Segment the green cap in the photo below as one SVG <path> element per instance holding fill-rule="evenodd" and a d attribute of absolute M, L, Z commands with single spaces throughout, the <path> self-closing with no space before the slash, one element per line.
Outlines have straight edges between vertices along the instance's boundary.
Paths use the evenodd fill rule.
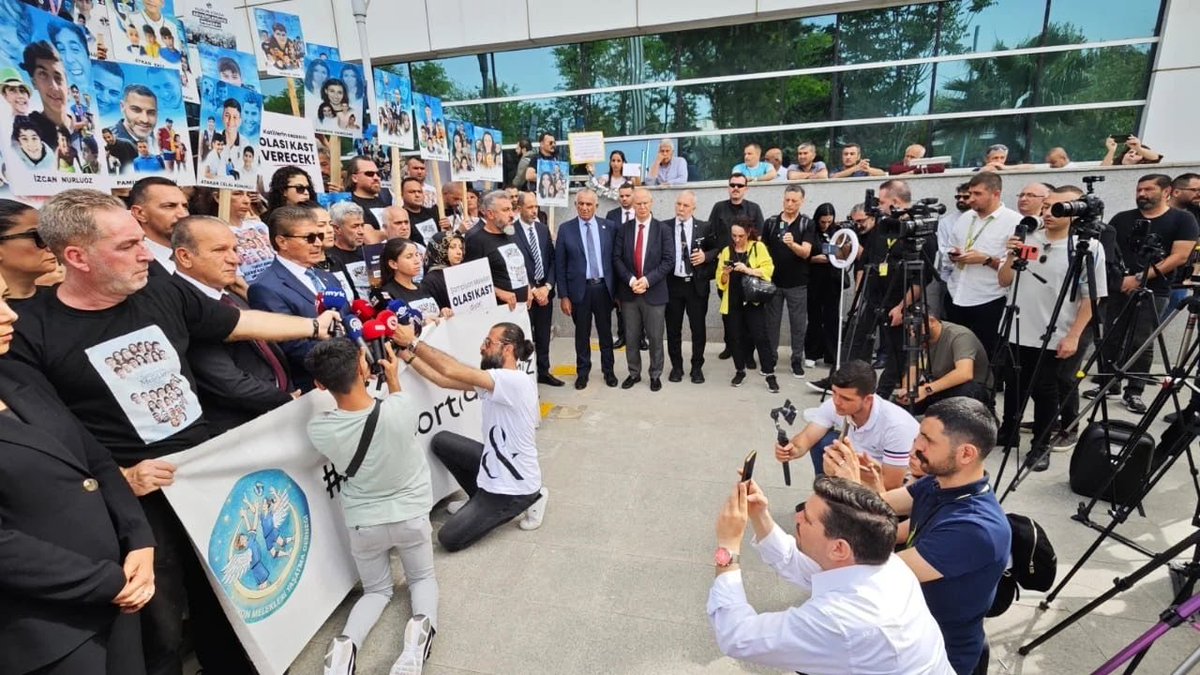
<path fill-rule="evenodd" d="M 31 90 L 21 76 L 18 69 L 11 67 L 0 68 L 0 88 L 8 87 L 10 86 L 23 88 L 27 94 L 31 94 Z"/>

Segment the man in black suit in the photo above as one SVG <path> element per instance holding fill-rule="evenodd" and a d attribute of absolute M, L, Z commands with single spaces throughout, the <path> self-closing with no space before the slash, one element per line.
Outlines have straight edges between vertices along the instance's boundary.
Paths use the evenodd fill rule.
<path fill-rule="evenodd" d="M 666 276 L 672 273 L 675 257 L 675 245 L 670 227 L 654 219 L 651 212 L 652 196 L 647 188 L 635 188 L 633 197 L 634 219 L 621 225 L 615 238 L 614 257 L 615 286 L 626 320 L 626 344 L 636 344 L 644 329 L 649 341 L 650 363 L 649 369 L 650 387 L 652 391 L 660 391 L 664 359 L 663 341 L 665 324 L 665 309 L 668 299 Z M 641 357 L 639 349 L 627 348 L 626 354 L 629 373 L 621 388 L 629 389 L 641 380 Z"/>
<path fill-rule="evenodd" d="M 618 196 L 619 206 L 609 211 L 605 217 L 608 221 L 618 227 L 634 218 L 633 201 L 634 186 L 626 184 L 618 189 Z M 625 319 L 619 304 L 615 304 L 617 319 L 617 333 L 614 343 L 614 348 L 619 349 L 625 345 Z M 648 347 L 642 335 L 638 343 L 640 348 L 644 350 Z"/>
<path fill-rule="evenodd" d="M 731 233 L 732 225 L 740 218 L 747 218 L 754 227 L 761 232 L 764 221 L 763 213 L 759 205 L 746 199 L 750 179 L 740 173 L 732 173 L 728 183 L 729 199 L 714 203 L 708 222 L 713 229 L 718 251 L 732 244 Z M 727 315 L 722 314 L 722 321 L 725 326 L 725 348 L 717 357 L 723 360 L 732 357 L 729 338 L 730 330 L 727 324 Z M 755 368 L 752 355 L 747 362 L 748 367 Z"/>
<path fill-rule="evenodd" d="M 703 368 L 706 337 L 705 318 L 708 306 L 710 282 L 715 276 L 715 261 L 719 251 L 710 224 L 694 218 L 696 202 L 695 194 L 689 190 L 679 193 L 675 203 L 675 218 L 669 223 L 672 230 L 672 240 L 676 245 L 672 272 L 667 276 L 668 300 L 665 313 L 667 348 L 672 367 L 668 378 L 671 382 L 681 382 L 683 377 L 682 327 L 685 311 L 688 318 L 692 345 L 690 378 L 693 383 L 704 383 Z"/>
<path fill-rule="evenodd" d="M 186 354 L 197 381 L 198 397 L 214 436 L 236 427 L 290 401 L 300 393 L 291 389 L 283 352 L 279 348 L 262 340 L 227 343 L 193 343 Z M 172 238 L 177 268 L 175 279 L 181 285 L 209 298 L 243 310 L 250 307 L 240 298 L 226 290 L 235 283 L 239 260 L 236 237 L 223 221 L 210 216 L 189 216 L 176 223 Z"/>
<path fill-rule="evenodd" d="M 574 320 L 577 369 L 575 389 L 586 389 L 592 364 L 590 338 L 593 320 L 598 334 L 604 380 L 608 387 L 617 387 L 618 380 L 614 372 L 614 346 L 612 337 L 611 310 L 614 295 L 613 248 L 617 224 L 595 217 L 598 200 L 596 193 L 588 188 L 576 192 L 575 202 L 577 217 L 562 223 L 559 227 L 555 250 L 555 276 L 559 284 L 562 312 Z"/>
<path fill-rule="evenodd" d="M 518 212 L 513 239 L 524 256 L 529 282 L 529 295 L 528 308 L 536 352 L 538 383 L 556 387 L 564 386 L 564 382 L 551 374 L 549 350 L 550 344 L 555 278 L 553 243 L 548 226 L 538 220 L 538 207 L 536 194 L 532 192 L 521 192 L 518 196 Z"/>
<path fill-rule="evenodd" d="M 130 213 L 139 224 L 146 236 L 145 244 L 156 259 L 150 264 L 150 276 L 168 276 L 176 271 L 172 258 L 171 233 L 176 222 L 189 215 L 186 196 L 174 181 L 160 176 L 149 176 L 139 180 L 131 187 L 128 197 Z"/>

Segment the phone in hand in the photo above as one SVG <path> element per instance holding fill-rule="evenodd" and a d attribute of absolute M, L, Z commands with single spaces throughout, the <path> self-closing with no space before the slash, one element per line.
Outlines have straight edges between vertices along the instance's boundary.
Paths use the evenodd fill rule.
<path fill-rule="evenodd" d="M 1132 135 L 1130 134 L 1114 134 L 1110 137 L 1117 143 L 1120 144 L 1127 142 Z"/>
<path fill-rule="evenodd" d="M 757 451 L 751 451 L 745 458 L 743 464 L 741 476 L 741 480 L 744 482 L 750 481 L 752 478 L 757 455 Z"/>

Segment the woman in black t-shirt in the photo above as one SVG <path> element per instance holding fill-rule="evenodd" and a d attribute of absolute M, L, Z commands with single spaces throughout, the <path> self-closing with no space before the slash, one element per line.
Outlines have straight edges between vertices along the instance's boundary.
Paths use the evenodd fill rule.
<path fill-rule="evenodd" d="M 381 291 L 391 299 L 402 300 L 410 306 L 419 310 L 427 319 L 439 316 L 442 312 L 431 294 L 420 287 L 413 279 L 420 274 L 423 262 L 417 245 L 409 239 L 395 238 L 390 240 L 385 244 L 381 257 L 381 262 L 389 276 L 382 286 Z"/>
<path fill-rule="evenodd" d="M 831 203 L 823 203 L 814 210 L 813 220 L 816 224 L 817 243 L 809 259 L 810 265 L 808 300 L 808 325 L 804 353 L 814 360 L 822 358 L 826 365 L 833 365 L 836 360 L 839 304 L 836 300 L 842 291 L 841 272 L 830 263 L 828 255 L 823 252 L 823 245 L 829 243 L 835 231 L 836 211 Z"/>
<path fill-rule="evenodd" d="M 455 232 L 434 240 L 427 250 L 427 258 L 428 268 L 421 284 L 422 289 L 434 298 L 445 317 L 452 314 L 444 272 L 447 267 L 454 266 L 462 263 L 465 256 L 465 240 L 461 234 Z"/>

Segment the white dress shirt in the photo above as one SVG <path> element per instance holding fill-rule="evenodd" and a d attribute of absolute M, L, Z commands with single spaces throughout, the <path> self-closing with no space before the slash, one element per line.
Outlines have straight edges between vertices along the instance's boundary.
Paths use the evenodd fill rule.
<path fill-rule="evenodd" d="M 161 245 L 146 237 L 143 241 L 147 248 L 152 254 L 157 262 L 163 266 L 167 272 L 173 274 L 176 270 L 176 266 L 172 258 L 173 254 L 173 250 L 169 247 Z"/>
<path fill-rule="evenodd" d="M 634 252 L 635 256 L 637 252 L 637 245 L 638 229 L 641 225 L 642 233 L 641 232 L 642 240 L 641 262 L 642 276 L 646 276 L 645 264 L 649 241 L 651 220 L 644 223 L 638 223 L 636 220 L 632 225 Z M 629 284 L 631 288 L 638 279 L 636 275 L 636 270 L 630 270 L 635 273 L 630 277 Z"/>
<path fill-rule="evenodd" d="M 768 536 L 752 545 L 781 578 L 811 592 L 809 601 L 781 612 L 758 614 L 746 601 L 740 569 L 717 576 L 710 591 L 707 610 L 721 652 L 729 656 L 765 666 L 815 675 L 825 674 L 886 675 L 953 675 L 939 627 L 930 614 L 917 579 L 905 563 L 893 554 L 884 565 L 856 565 L 825 571 L 796 548 L 795 540 L 777 525 Z"/>
<path fill-rule="evenodd" d="M 308 269 L 300 265 L 281 256 L 277 256 L 277 260 L 303 284 L 307 288 L 316 295 L 316 288 L 307 274 Z"/>
<path fill-rule="evenodd" d="M 215 301 L 220 301 L 224 295 L 224 290 L 215 289 L 190 276 L 185 273 L 179 271 L 175 273 L 182 279 L 198 290 L 203 295 Z"/>
<path fill-rule="evenodd" d="M 684 263 L 684 258 L 690 258 L 693 239 L 693 219 L 690 218 L 685 221 L 673 220 L 673 236 L 676 247 L 675 276 L 686 278 L 692 276 L 687 273 Z M 683 232 L 683 236 L 681 239 L 680 231 L 682 227 Z"/>
<path fill-rule="evenodd" d="M 978 251 L 1001 261 L 1006 253 L 1006 242 L 1013 234 L 1022 217 L 1019 213 L 1002 205 L 988 217 L 982 217 L 974 210 L 964 212 L 954 224 L 946 241 L 947 249 L 943 254 L 948 255 L 950 249 L 956 248 L 961 252 Z M 999 285 L 997 270 L 983 264 L 957 264 L 953 266 L 947 286 L 955 305 L 962 307 L 972 307 L 982 305 L 1007 295 L 1007 290 Z"/>

